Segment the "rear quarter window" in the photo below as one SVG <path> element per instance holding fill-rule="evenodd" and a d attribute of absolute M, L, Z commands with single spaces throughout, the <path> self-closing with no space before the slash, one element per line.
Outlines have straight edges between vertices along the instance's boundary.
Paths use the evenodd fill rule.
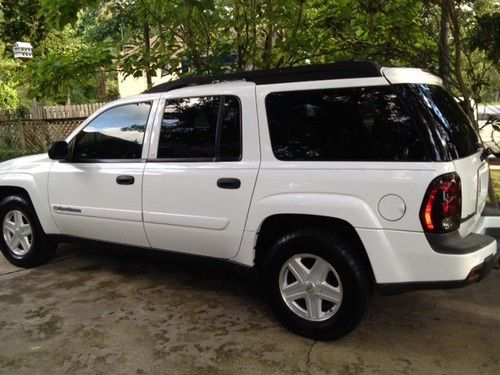
<path fill-rule="evenodd" d="M 375 87 L 330 89 L 270 93 L 266 98 L 266 108 L 273 153 L 279 160 L 350 161 L 418 161 L 429 160 L 428 155 L 413 120 L 390 86 Z"/>
<path fill-rule="evenodd" d="M 440 86 L 425 84 L 413 84 L 408 86 L 414 97 L 424 108 L 428 115 L 427 120 L 437 133 L 442 142 L 446 147 L 446 154 L 444 159 L 452 160 L 466 157 L 475 153 L 482 147 L 481 141 L 470 120 L 450 93 Z"/>

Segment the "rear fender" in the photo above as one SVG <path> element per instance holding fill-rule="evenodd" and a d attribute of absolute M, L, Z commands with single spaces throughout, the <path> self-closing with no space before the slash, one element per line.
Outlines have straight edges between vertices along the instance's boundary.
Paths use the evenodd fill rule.
<path fill-rule="evenodd" d="M 367 203 L 358 197 L 346 195 L 321 193 L 286 193 L 268 196 L 256 202 L 253 202 L 251 207 L 245 230 L 250 231 L 257 231 L 267 217 L 279 214 L 300 214 L 330 217 L 344 220 L 356 228 L 360 228 L 381 229 L 382 227 L 376 215 Z"/>

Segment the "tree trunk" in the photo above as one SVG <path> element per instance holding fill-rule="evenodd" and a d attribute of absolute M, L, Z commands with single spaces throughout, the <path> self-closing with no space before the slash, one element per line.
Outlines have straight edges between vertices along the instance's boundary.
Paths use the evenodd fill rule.
<path fill-rule="evenodd" d="M 453 63 L 454 65 L 454 75 L 458 85 L 458 88 L 462 97 L 463 108 L 465 112 L 470 119 L 477 131 L 478 129 L 478 125 L 474 114 L 474 110 L 471 103 L 471 98 L 470 91 L 465 81 L 462 70 L 463 51 L 462 38 L 460 26 L 459 15 L 460 9 L 451 2 L 448 2 L 448 11 L 451 31 L 453 38 L 453 43 L 455 54 Z M 450 0 L 443 0 L 446 1 Z"/>
<path fill-rule="evenodd" d="M 99 87 L 98 90 L 98 97 L 100 102 L 106 102 L 107 100 L 107 91 L 106 78 L 106 74 L 104 70 L 100 69 Z"/>
<path fill-rule="evenodd" d="M 150 28 L 149 24 L 146 20 L 143 25 L 143 36 L 145 48 L 145 56 L 146 64 L 145 71 L 147 84 L 147 88 L 149 89 L 153 86 L 152 83 L 151 70 L 150 61 L 151 55 L 150 32 Z"/>
<path fill-rule="evenodd" d="M 445 87 L 448 88 L 448 80 L 450 69 L 449 36 L 449 29 L 448 25 L 449 13 L 449 0 L 441 0 L 441 9 L 439 41 L 439 73 Z"/>

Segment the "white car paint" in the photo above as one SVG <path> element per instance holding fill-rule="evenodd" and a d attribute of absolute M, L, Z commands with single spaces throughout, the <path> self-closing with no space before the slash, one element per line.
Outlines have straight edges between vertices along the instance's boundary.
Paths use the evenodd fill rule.
<path fill-rule="evenodd" d="M 194 87 L 171 91 L 161 96 L 161 100 L 195 96 L 224 95 L 234 95 L 240 99 L 242 111 L 242 129 L 243 149 L 241 162 L 148 162 L 144 173 L 143 196 L 144 226 L 151 246 L 155 248 L 223 258 L 233 258 L 238 251 L 260 163 L 259 138 L 255 105 L 255 83 L 241 82 L 236 85 L 232 83 L 223 83 L 202 87 Z M 217 180 L 224 177 L 241 179 L 241 188 L 233 190 L 221 189 L 217 187 Z M 155 160 L 158 147 L 159 132 L 155 131 L 152 137 L 149 157 Z M 160 123 L 162 113 L 156 119 Z"/>
<path fill-rule="evenodd" d="M 49 179 L 49 200 L 51 210 L 54 220 L 63 234 L 92 239 L 147 247 L 149 245 L 145 235 L 142 219 L 141 188 L 145 163 L 58 163 L 53 164 Z M 133 175 L 136 182 L 132 185 L 118 185 L 115 181 L 119 175 Z M 70 211 L 56 210 L 60 206 L 77 211 Z"/>
<path fill-rule="evenodd" d="M 439 254 L 432 250 L 423 232 L 418 213 L 428 185 L 436 176 L 455 171 L 461 175 L 464 194 L 464 211 L 477 212 L 461 228 L 462 235 L 474 231 L 483 233 L 487 225 L 476 210 L 484 206 L 488 181 L 487 168 L 477 154 L 452 162 L 287 162 L 276 160 L 272 151 L 265 109 L 265 96 L 273 91 L 387 85 L 391 83 L 418 83 L 440 84 L 440 79 L 420 70 L 383 68 L 384 77 L 300 82 L 261 85 L 240 81 L 187 87 L 160 94 L 147 94 L 110 103 L 88 119 L 67 138 L 68 142 L 99 114 L 115 106 L 147 100 L 154 103 L 147 127 L 141 161 L 130 163 L 73 163 L 49 160 L 46 155 L 23 158 L 0 164 L 0 185 L 22 187 L 29 193 L 45 232 L 51 234 L 63 234 L 163 250 L 168 250 L 227 259 L 248 266 L 254 265 L 255 246 L 261 226 L 268 217 L 280 214 L 303 214 L 324 216 L 344 220 L 355 228 L 365 248 L 378 283 L 463 280 L 470 270 L 496 251 L 495 242 L 473 253 L 461 255 Z M 204 96 L 202 95 L 236 95 L 242 103 L 243 154 L 240 162 L 189 162 L 155 161 L 164 102 L 168 98 Z M 397 195 L 404 201 L 405 210 L 400 220 L 387 220 L 379 214 L 379 201 L 389 194 Z M 242 187 L 236 190 L 223 190 L 216 188 L 217 179 L 224 177 L 240 178 Z M 121 174 L 134 175 L 136 183 L 130 186 L 118 186 L 114 180 Z M 71 210 L 57 210 L 58 205 Z"/>

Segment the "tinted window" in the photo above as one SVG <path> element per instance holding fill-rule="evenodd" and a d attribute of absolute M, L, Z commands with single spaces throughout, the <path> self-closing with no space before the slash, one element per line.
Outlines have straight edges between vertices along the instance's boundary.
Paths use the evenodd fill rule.
<path fill-rule="evenodd" d="M 239 103 L 238 99 L 234 97 L 197 97 L 168 100 L 165 106 L 158 149 L 158 158 L 209 158 L 216 159 L 216 147 L 217 127 L 220 125 L 219 160 L 239 160 L 241 152 L 240 116 Z"/>
<path fill-rule="evenodd" d="M 211 158 L 215 157 L 215 143 L 216 129 L 219 106 L 219 97 L 199 97 L 197 98 L 188 98 L 168 100 L 165 107 L 160 134 L 160 138 L 158 152 L 158 158 Z"/>
<path fill-rule="evenodd" d="M 224 105 L 221 122 L 221 131 L 219 153 L 219 160 L 226 161 L 236 161 L 241 159 L 241 134 L 239 100 L 235 97 L 224 97 Z"/>
<path fill-rule="evenodd" d="M 371 87 L 365 88 L 331 89 L 273 93 L 266 97 L 266 106 L 273 152 L 279 160 L 313 160 L 322 161 L 345 160 L 377 160 L 386 161 L 401 160 L 405 161 L 426 160 L 428 156 L 412 120 L 390 87 Z"/>
<path fill-rule="evenodd" d="M 452 96 L 443 87 L 432 85 L 421 84 L 417 85 L 408 85 L 412 91 L 416 94 L 419 100 L 428 110 L 431 116 L 435 121 L 436 129 L 446 145 L 451 158 L 454 159 L 468 156 L 478 151 L 481 146 L 479 137 L 469 119 Z"/>
<path fill-rule="evenodd" d="M 99 159 L 140 159 L 141 157 L 143 140 L 151 105 L 148 101 L 144 103 L 135 103 L 112 108 L 101 114 L 90 123 L 76 136 L 73 151 L 73 156 L 75 160 Z"/>

